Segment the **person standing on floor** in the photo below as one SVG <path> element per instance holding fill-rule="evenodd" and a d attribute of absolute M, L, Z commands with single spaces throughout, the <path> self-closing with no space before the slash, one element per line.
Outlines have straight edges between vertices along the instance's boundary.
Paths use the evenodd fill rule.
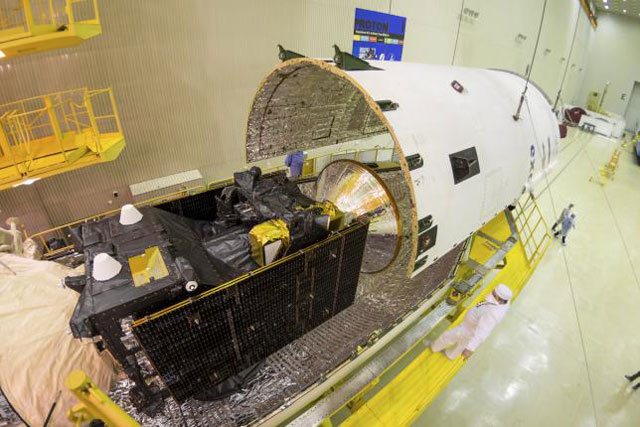
<path fill-rule="evenodd" d="M 496 326 L 502 321 L 510 306 L 509 302 L 512 297 L 512 291 L 506 284 L 499 284 L 494 289 L 484 300 L 469 310 L 465 317 L 459 325 L 444 332 L 432 343 L 425 342 L 433 352 L 441 352 L 452 361 L 462 354 L 464 360 L 468 359 L 478 347 L 489 335 Z"/>
<path fill-rule="evenodd" d="M 553 224 L 552 229 L 553 232 L 556 232 L 556 228 L 560 225 L 561 225 L 564 220 L 565 219 L 571 214 L 573 210 L 574 204 L 571 203 L 566 207 L 562 210 L 561 214 L 557 221 Z"/>
<path fill-rule="evenodd" d="M 562 221 L 561 229 L 555 232 L 553 236 L 557 238 L 560 235 L 562 235 L 562 244 L 566 246 L 566 241 L 569 231 L 575 227 L 576 213 L 570 213 L 569 216 Z"/>
<path fill-rule="evenodd" d="M 285 159 L 285 166 L 289 167 L 290 177 L 296 177 L 301 175 L 302 173 L 304 161 L 304 152 L 297 150 L 287 155 Z"/>

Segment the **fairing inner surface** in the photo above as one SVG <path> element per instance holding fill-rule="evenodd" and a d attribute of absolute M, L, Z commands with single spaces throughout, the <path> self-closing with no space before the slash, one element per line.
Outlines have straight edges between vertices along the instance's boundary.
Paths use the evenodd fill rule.
<path fill-rule="evenodd" d="M 315 148 L 362 138 L 387 132 L 386 127 L 370 107 L 364 95 L 348 79 L 314 63 L 291 61 L 291 64 L 286 63 L 271 73 L 263 82 L 254 99 L 248 122 L 246 144 L 246 156 L 248 163 L 289 153 L 293 151 Z"/>

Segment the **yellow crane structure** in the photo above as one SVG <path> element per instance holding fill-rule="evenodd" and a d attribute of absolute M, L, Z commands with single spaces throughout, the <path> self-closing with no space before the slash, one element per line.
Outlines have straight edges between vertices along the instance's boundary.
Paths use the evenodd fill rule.
<path fill-rule="evenodd" d="M 97 4 L 97 0 L 0 0 L 0 58 L 11 57 L 73 46 L 102 33 Z"/>
<path fill-rule="evenodd" d="M 25 99 L 0 106 L 0 190 L 31 182 L 37 179 L 116 159 L 125 146 L 125 141 L 111 88 L 92 90 L 84 88 Z"/>
<path fill-rule="evenodd" d="M 139 427 L 140 425 L 113 402 L 104 391 L 101 390 L 88 376 L 85 372 L 77 370 L 70 373 L 65 380 L 65 386 L 81 401 L 66 413 L 68 418 L 75 426 L 84 425 L 95 419 L 102 420 L 106 425 L 116 427 Z"/>

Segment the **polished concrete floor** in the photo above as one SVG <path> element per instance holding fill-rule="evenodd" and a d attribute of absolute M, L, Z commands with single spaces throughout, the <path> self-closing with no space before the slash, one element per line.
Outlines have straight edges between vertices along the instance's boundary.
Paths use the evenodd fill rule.
<path fill-rule="evenodd" d="M 550 226 L 564 206 L 571 202 L 576 205 L 577 227 L 569 236 L 566 248 L 554 241 L 529 282 L 505 319 L 463 368 L 446 389 L 416 421 L 415 426 L 640 426 L 640 390 L 634 393 L 623 375 L 640 370 L 640 176 L 640 169 L 629 146 L 623 149 L 615 179 L 602 186 L 589 180 L 599 166 L 607 162 L 619 142 L 573 130 L 567 139 L 563 140 L 558 165 L 546 180 L 549 184 L 539 197 L 539 203 Z"/>

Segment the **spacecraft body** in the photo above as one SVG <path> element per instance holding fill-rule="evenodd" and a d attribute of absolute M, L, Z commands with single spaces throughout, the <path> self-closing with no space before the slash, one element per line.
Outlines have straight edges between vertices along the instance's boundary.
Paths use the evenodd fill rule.
<path fill-rule="evenodd" d="M 154 377 L 180 402 L 194 395 L 206 400 L 226 394 L 240 386 L 245 374 L 267 356 L 351 305 L 355 297 L 367 233 L 367 216 L 348 218 L 329 201 L 318 202 L 306 196 L 282 172 L 262 176 L 259 168 L 234 174 L 233 184 L 154 207 L 145 207 L 129 222 L 124 215 L 83 224 L 71 231 L 76 250 L 84 252 L 87 267 L 85 276 L 66 277 L 65 284 L 81 293 L 70 321 L 71 330 L 76 338 L 93 338 L 116 358 L 136 385 L 133 392 L 141 408 L 150 408 L 162 392 L 157 387 L 147 387 Z"/>

